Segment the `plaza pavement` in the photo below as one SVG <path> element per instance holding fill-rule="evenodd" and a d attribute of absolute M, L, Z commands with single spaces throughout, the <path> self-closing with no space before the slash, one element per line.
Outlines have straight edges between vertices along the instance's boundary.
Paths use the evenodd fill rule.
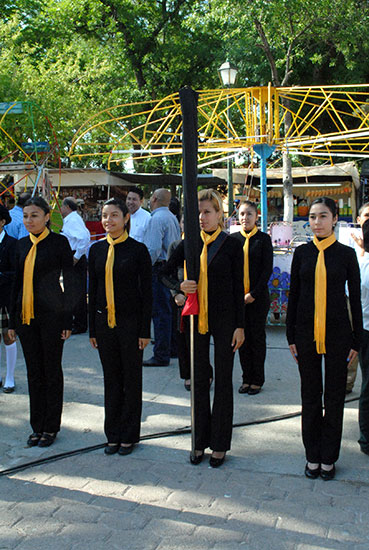
<path fill-rule="evenodd" d="M 234 429 L 232 448 L 223 466 L 218 470 L 210 468 L 207 459 L 197 467 L 189 464 L 190 434 L 181 434 L 145 439 L 129 457 L 105 456 L 101 448 L 0 475 L 0 549 L 35 550 L 136 550 L 280 550 L 369 549 L 369 457 L 359 452 L 357 414 L 358 380 L 346 406 L 342 449 L 335 481 L 307 480 L 303 474 L 305 462 L 300 433 L 300 404 L 298 371 L 290 356 L 282 327 L 270 327 L 268 331 L 268 349 L 266 367 L 266 383 L 262 392 L 257 396 L 239 395 L 237 389 L 241 381 L 238 357 L 234 368 L 235 423 L 250 424 Z M 103 390 L 101 369 L 97 354 L 89 345 L 87 335 L 77 335 L 66 342 L 64 355 L 65 399 L 62 430 L 54 445 L 48 449 L 26 448 L 26 439 L 31 431 L 28 422 L 28 399 L 24 362 L 20 351 L 16 371 L 17 391 L 13 394 L 0 393 L 0 472 L 40 459 L 104 443 L 103 426 Z M 179 379 L 177 360 L 172 360 L 168 368 L 144 368 L 144 397 L 142 435 L 147 436 L 190 426 L 189 394 Z M 285 415 L 289 418 L 263 423 L 257 422 Z M 145 357 L 149 358 L 152 350 L 145 350 Z"/>

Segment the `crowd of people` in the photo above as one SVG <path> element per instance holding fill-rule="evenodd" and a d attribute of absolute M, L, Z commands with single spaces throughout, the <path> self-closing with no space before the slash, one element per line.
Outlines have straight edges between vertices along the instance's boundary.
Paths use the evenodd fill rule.
<path fill-rule="evenodd" d="M 107 236 L 91 245 L 89 233 L 77 211 L 77 203 L 71 196 L 62 201 L 63 228 L 59 234 L 50 230 L 50 207 L 43 198 L 22 194 L 12 211 L 0 205 L 0 331 L 5 345 L 7 368 L 3 391 L 11 394 L 15 389 L 14 371 L 17 357 L 16 334 L 20 340 L 27 369 L 32 433 L 26 442 L 30 446 L 46 447 L 53 444 L 60 429 L 63 401 L 62 355 L 64 342 L 72 334 L 89 332 L 91 346 L 98 351 L 103 370 L 106 444 L 105 454 L 129 455 L 139 441 L 142 405 L 142 367 L 166 367 L 172 357 L 178 357 L 180 373 L 186 389 L 194 391 L 194 412 L 195 450 L 190 453 L 190 462 L 196 466 L 202 462 L 207 448 L 211 449 L 210 465 L 215 468 L 222 465 L 231 446 L 233 415 L 233 394 L 232 375 L 235 353 L 238 349 L 242 373 L 239 394 L 257 395 L 265 383 L 266 336 L 265 328 L 269 305 L 268 281 L 273 270 L 273 251 L 270 236 L 257 228 L 258 212 L 255 203 L 242 199 L 238 211 L 241 231 L 230 235 L 224 231 L 222 198 L 216 190 L 209 189 L 198 192 L 200 271 L 198 280 L 188 279 L 185 267 L 185 249 L 178 205 L 167 189 L 156 189 L 150 198 L 150 213 L 143 209 L 143 191 L 134 186 L 129 191 L 125 202 L 117 198 L 110 199 L 103 205 L 101 221 Z M 359 355 L 362 372 L 362 389 L 359 406 L 360 449 L 369 455 L 369 203 L 362 206 L 358 219 L 364 236 L 355 238 L 358 252 L 336 241 L 334 229 L 338 219 L 336 203 L 330 198 L 315 199 L 310 208 L 309 220 L 314 239 L 296 248 L 293 259 L 287 317 L 287 341 L 301 378 L 302 434 L 306 455 L 305 475 L 310 478 L 333 479 L 340 450 L 347 374 Z M 189 320 L 181 315 L 187 296 L 197 294 L 199 307 L 194 324 L 194 377 L 191 381 Z M 153 357 L 143 362 L 143 351 L 150 342 L 151 319 L 154 327 Z M 214 366 L 210 360 L 210 338 L 214 341 Z M 213 384 L 214 392 L 212 404 L 210 390 Z"/>

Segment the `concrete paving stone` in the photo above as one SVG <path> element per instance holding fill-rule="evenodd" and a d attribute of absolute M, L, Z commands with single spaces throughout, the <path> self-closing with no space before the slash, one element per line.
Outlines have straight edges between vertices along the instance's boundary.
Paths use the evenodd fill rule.
<path fill-rule="evenodd" d="M 321 543 L 314 544 L 314 542 L 310 543 L 298 543 L 296 546 L 296 550 L 348 550 L 347 543 L 340 543 L 336 541 L 331 541 L 327 540 Z M 350 544 L 350 550 L 352 548 Z M 365 550 L 364 548 L 359 550 Z"/>
<path fill-rule="evenodd" d="M 347 509 L 346 510 L 333 507 L 323 507 L 325 508 L 317 507 L 314 508 L 310 506 L 306 510 L 306 518 L 311 520 L 316 521 L 322 524 L 335 525 L 343 525 L 347 523 L 354 523 L 356 515 L 354 511 Z"/>
<path fill-rule="evenodd" d="M 98 495 L 105 495 L 118 497 L 122 497 L 125 493 L 127 491 L 128 487 L 119 481 L 104 480 L 98 479 L 88 479 L 88 483 L 83 487 L 83 491 L 87 494 Z"/>
<path fill-rule="evenodd" d="M 314 480 L 307 479 L 304 475 L 298 476 L 293 476 L 291 475 L 287 476 L 283 476 L 279 475 L 277 476 L 273 476 L 270 485 L 273 488 L 278 488 L 281 490 L 291 492 L 289 491 L 294 491 L 303 490 L 304 492 L 313 491 L 314 489 Z"/>
<path fill-rule="evenodd" d="M 276 531 L 275 529 L 266 529 L 261 531 L 251 531 L 248 536 L 247 542 L 252 550 L 295 550 L 296 546 L 295 542 L 286 538 L 284 533 L 280 531 Z"/>
<path fill-rule="evenodd" d="M 212 548 L 212 550 L 238 550 L 236 549 L 243 550 L 253 550 L 249 543 L 248 544 L 247 540 L 244 540 L 240 542 L 232 541 L 234 542 L 228 542 L 228 543 L 223 541 L 219 543 L 216 543 Z"/>
<path fill-rule="evenodd" d="M 121 497 L 112 497 L 109 495 L 100 495 L 96 496 L 92 496 L 90 499 L 89 504 L 100 508 L 101 512 L 112 510 L 118 511 L 122 513 L 132 512 L 138 508 L 139 503 L 127 500 Z"/>
<path fill-rule="evenodd" d="M 340 482 L 340 480 L 336 478 L 335 480 L 329 481 L 329 483 L 322 480 L 315 480 L 319 483 L 314 484 L 315 490 L 327 495 L 334 496 L 338 495 L 346 496 L 349 494 L 354 495 L 359 494 L 360 485 L 354 483 Z M 369 497 L 369 491 L 368 494 Z"/>
<path fill-rule="evenodd" d="M 178 521 L 186 522 L 192 525 L 199 526 L 210 526 L 226 522 L 227 520 L 226 516 L 221 516 L 213 514 L 211 511 L 203 510 L 200 509 L 195 511 L 191 510 L 184 510 L 178 511 L 177 516 Z"/>
<path fill-rule="evenodd" d="M 311 535 L 326 538 L 328 530 L 327 526 L 323 526 L 316 523 L 310 520 L 304 519 L 298 519 L 294 517 L 287 517 L 279 516 L 276 522 L 276 529 L 285 531 L 292 534 L 296 534 L 300 537 L 303 535 Z"/>
<path fill-rule="evenodd" d="M 75 490 L 82 489 L 86 486 L 88 482 L 88 478 L 79 475 L 67 474 L 61 473 L 63 474 L 57 474 L 53 475 L 44 481 L 43 484 L 45 486 L 69 488 Z"/>
<path fill-rule="evenodd" d="M 209 531 L 208 527 L 204 526 L 196 527 L 194 534 L 194 538 L 204 538 L 208 537 L 208 541 L 213 541 L 213 544 L 218 543 L 221 541 L 228 542 L 232 541 L 237 542 L 241 542 L 247 539 L 248 528 L 241 529 L 242 525 L 240 525 L 240 529 L 236 530 L 235 531 L 233 522 L 230 526 L 227 521 L 219 526 L 215 526 Z"/>
<path fill-rule="evenodd" d="M 333 506 L 333 497 L 329 495 L 323 494 L 319 492 L 308 491 L 304 491 L 300 489 L 301 490 L 294 490 L 290 492 L 286 495 L 286 502 L 290 502 L 301 503 L 306 506 L 310 505 L 323 506 Z"/>
<path fill-rule="evenodd" d="M 284 500 L 282 501 L 277 501 L 261 502 L 259 506 L 259 513 L 262 514 L 267 513 L 272 514 L 276 517 L 290 517 L 300 519 L 304 519 L 306 514 L 306 508 L 301 502 L 295 503 L 291 501 Z"/>
<path fill-rule="evenodd" d="M 111 550 L 157 550 L 158 546 L 162 540 L 161 536 L 155 533 L 133 530 L 127 530 L 122 533 L 120 532 L 114 532 L 104 543 L 104 547 L 96 548 L 96 550 L 103 550 L 103 548 Z M 73 548 L 73 550 L 86 550 L 86 546 L 81 546 L 77 548 Z M 172 536 L 172 542 L 175 540 Z"/>
<path fill-rule="evenodd" d="M 16 546 L 16 550 L 72 550 L 72 544 L 65 541 L 59 535 L 55 534 L 45 535 L 42 533 L 39 535 L 34 537 L 21 540 Z M 3 548 L 0 546 L 1 550 Z"/>
<path fill-rule="evenodd" d="M 265 488 L 270 486 L 275 478 L 274 476 L 241 470 L 232 470 L 229 474 L 228 482 L 233 483 L 237 483 L 246 486 L 251 483 L 253 487 L 258 487 Z"/>
<path fill-rule="evenodd" d="M 176 519 L 164 518 L 160 519 L 155 517 L 150 520 L 140 532 L 146 533 L 156 534 L 159 536 L 177 536 L 179 537 L 192 535 L 197 527 L 191 523 L 185 522 L 180 521 L 180 519 Z"/>
<path fill-rule="evenodd" d="M 235 514 L 242 512 L 248 512 L 252 513 L 254 511 L 258 508 L 258 503 L 256 499 L 251 499 L 247 497 L 243 497 L 229 498 L 223 496 L 215 499 L 209 508 L 209 512 L 218 517 L 224 517 L 228 518 L 230 515 Z"/>
<path fill-rule="evenodd" d="M 18 501 L 14 508 L 13 507 L 13 512 L 21 515 L 26 518 L 31 516 L 36 518 L 45 517 L 51 517 L 56 510 L 61 506 L 62 499 L 54 497 L 51 498 L 44 501 L 38 501 L 36 504 L 32 501 L 26 502 L 22 500 Z"/>
<path fill-rule="evenodd" d="M 63 540 L 66 544 L 71 546 L 76 543 L 82 540 L 85 541 L 85 548 L 88 550 L 89 546 L 89 541 L 100 541 L 102 549 L 105 545 L 105 541 L 112 535 L 112 530 L 99 523 L 86 523 L 80 522 L 77 517 L 76 520 L 72 523 L 63 527 L 59 534 L 59 538 Z"/>
<path fill-rule="evenodd" d="M 124 498 L 128 500 L 132 500 L 137 502 L 150 503 L 156 503 L 158 502 L 165 503 L 172 492 L 170 489 L 159 486 L 142 485 L 138 486 L 130 486 L 124 494 Z"/>
<path fill-rule="evenodd" d="M 137 509 L 137 511 L 133 512 L 129 511 L 125 512 L 113 510 L 105 511 L 102 513 L 100 513 L 99 520 L 99 524 L 103 524 L 104 526 L 114 530 L 120 531 L 137 529 L 138 530 L 142 529 L 150 520 L 151 518 L 146 514 Z"/>
<path fill-rule="evenodd" d="M 212 484 L 209 484 L 208 480 L 204 480 L 198 488 L 199 493 L 205 493 L 217 497 L 221 497 L 227 494 L 227 498 L 234 498 L 239 497 L 244 494 L 245 488 L 236 483 L 232 483 L 227 480 L 224 481 L 222 480 Z"/>
<path fill-rule="evenodd" d="M 194 534 L 190 536 L 183 536 L 179 538 L 167 537 L 166 536 L 162 538 L 156 550 L 213 550 L 214 544 L 218 541 L 214 541 L 210 531 L 209 536 L 202 534 L 201 535 Z M 239 542 L 235 543 L 239 545 Z"/>
<path fill-rule="evenodd" d="M 346 542 L 351 544 L 358 543 L 362 543 L 366 542 L 369 549 L 369 539 L 368 520 L 366 520 L 365 524 L 350 524 L 346 523 L 338 527 L 337 526 L 333 526 L 329 528 L 328 538 L 342 542 L 346 541 Z"/>
<path fill-rule="evenodd" d="M 83 506 L 77 503 L 70 502 L 61 505 L 58 509 L 54 512 L 53 517 L 57 520 L 66 524 L 76 521 L 84 523 L 91 523 L 96 522 L 101 515 L 101 510 L 99 507 L 91 505 L 91 504 Z"/>
<path fill-rule="evenodd" d="M 0 529 L 7 527 L 11 527 L 22 519 L 23 515 L 22 511 L 16 508 L 11 508 L 13 509 L 8 508 L 4 505 L 4 501 L 0 501 Z M 1 548 L 1 536 L 0 538 L 0 550 Z"/>
<path fill-rule="evenodd" d="M 242 497 L 257 498 L 260 502 L 267 501 L 280 501 L 285 499 L 288 493 L 284 490 L 274 487 L 275 488 L 269 487 L 263 488 L 255 487 L 251 484 L 247 485 L 241 494 Z"/>
<path fill-rule="evenodd" d="M 36 520 L 33 516 L 29 516 L 19 521 L 13 528 L 17 535 L 23 537 L 31 539 L 39 536 L 42 532 L 42 535 L 51 535 L 60 533 L 64 526 L 65 528 L 65 523 L 57 520 L 52 517 L 47 518 L 39 516 Z"/>
<path fill-rule="evenodd" d="M 332 502 L 333 506 L 344 509 L 348 507 L 361 513 L 368 515 L 369 511 L 369 499 L 365 497 L 358 496 L 356 493 L 355 495 L 349 494 L 344 495 L 332 497 Z"/>
<path fill-rule="evenodd" d="M 252 530 L 261 530 L 267 528 L 271 528 L 275 527 L 278 517 L 275 513 L 264 511 L 261 514 L 256 508 L 255 510 L 249 509 L 230 514 L 227 519 L 230 526 L 234 524 L 238 527 L 239 524 L 245 524 L 247 531 Z"/>
<path fill-rule="evenodd" d="M 208 508 L 210 507 L 215 497 L 209 495 L 203 494 L 198 494 L 194 491 L 174 491 L 169 495 L 167 500 L 167 504 L 173 507 L 177 507 L 181 509 Z"/>
<path fill-rule="evenodd" d="M 3 526 L 1 529 L 0 550 L 10 550 L 15 548 L 22 542 L 22 538 L 15 532 L 13 527 Z"/>

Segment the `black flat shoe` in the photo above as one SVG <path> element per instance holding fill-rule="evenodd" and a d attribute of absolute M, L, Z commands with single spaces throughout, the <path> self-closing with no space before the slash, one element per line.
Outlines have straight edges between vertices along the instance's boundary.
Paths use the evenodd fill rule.
<path fill-rule="evenodd" d="M 210 458 L 209 463 L 212 468 L 217 468 L 221 466 L 224 462 L 225 458 L 225 452 L 224 455 L 222 458 L 216 458 L 212 456 Z"/>
<path fill-rule="evenodd" d="M 191 391 L 191 382 L 189 382 L 185 381 L 184 384 L 184 386 L 187 391 Z"/>
<path fill-rule="evenodd" d="M 47 447 L 51 446 L 54 442 L 56 438 L 57 433 L 50 433 L 52 434 L 46 433 L 44 432 L 41 436 L 40 440 L 38 442 L 38 446 L 41 447 Z"/>
<path fill-rule="evenodd" d="M 204 451 L 202 451 L 202 454 L 198 455 L 193 455 L 191 452 L 190 456 L 190 460 L 191 464 L 196 465 L 200 464 L 202 462 L 204 455 Z"/>
<path fill-rule="evenodd" d="M 320 473 L 320 468 L 312 469 L 309 468 L 308 463 L 306 463 L 305 470 L 305 476 L 310 479 L 316 479 L 319 477 Z"/>
<path fill-rule="evenodd" d="M 247 395 L 255 395 L 259 393 L 260 393 L 261 389 L 261 387 L 255 388 L 253 388 L 250 386 L 247 393 L 249 394 Z"/>
<path fill-rule="evenodd" d="M 41 433 L 32 433 L 29 437 L 27 441 L 27 445 L 30 447 L 37 446 L 40 439 L 42 435 Z"/>
<path fill-rule="evenodd" d="M 250 387 L 249 385 L 245 385 L 243 384 L 239 387 L 238 392 L 238 393 L 243 394 L 247 394 L 249 391 Z"/>
<path fill-rule="evenodd" d="M 107 444 L 104 449 L 104 453 L 107 455 L 112 455 L 118 452 L 119 448 L 119 443 L 115 444 Z"/>
<path fill-rule="evenodd" d="M 3 389 L 3 393 L 9 394 L 14 392 L 15 390 L 15 385 L 13 386 L 4 386 Z"/>
<path fill-rule="evenodd" d="M 132 444 L 128 446 L 120 446 L 118 452 L 119 455 L 124 456 L 131 454 L 133 450 L 134 446 L 134 444 Z"/>
<path fill-rule="evenodd" d="M 325 481 L 331 480 L 334 479 L 336 471 L 335 466 L 334 464 L 332 469 L 328 471 L 321 468 L 320 471 L 320 477 Z"/>
<path fill-rule="evenodd" d="M 149 359 L 142 362 L 143 366 L 148 367 L 164 367 L 169 366 L 169 362 L 156 360 L 153 356 L 152 358 Z"/>

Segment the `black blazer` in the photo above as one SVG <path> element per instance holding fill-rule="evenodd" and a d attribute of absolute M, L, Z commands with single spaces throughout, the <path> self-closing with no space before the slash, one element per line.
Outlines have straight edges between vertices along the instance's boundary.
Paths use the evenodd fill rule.
<path fill-rule="evenodd" d="M 353 349 L 359 350 L 362 332 L 362 312 L 360 294 L 360 273 L 355 250 L 337 241 L 326 249 L 324 253 L 327 276 L 326 341 L 333 345 L 348 334 L 353 336 Z M 302 245 L 295 249 L 291 270 L 291 279 L 286 322 L 287 328 L 287 338 L 290 345 L 296 343 L 296 333 L 303 336 L 310 341 L 313 337 L 314 331 L 314 308 L 315 270 L 318 254 L 318 250 L 312 241 L 306 244 Z M 347 309 L 346 288 L 346 281 L 348 285 L 353 330 L 351 326 Z"/>
<path fill-rule="evenodd" d="M 222 245 L 208 266 L 208 318 L 210 332 L 213 327 L 219 329 L 226 323 L 234 328 L 244 328 L 243 312 L 244 295 L 243 288 L 243 252 L 241 244 L 238 240 L 232 238 L 227 235 Z M 177 277 L 177 268 L 183 266 L 184 260 L 184 241 L 181 241 L 161 270 L 160 277 L 163 283 L 169 288 L 180 291 L 180 283 Z M 219 238 L 208 246 L 208 256 L 211 248 Z"/>
<path fill-rule="evenodd" d="M 11 290 L 15 275 L 15 254 L 17 239 L 11 237 L 4 232 L 4 237 L 0 244 L 0 307 L 6 307 L 9 311 Z"/>
<path fill-rule="evenodd" d="M 150 338 L 150 331 L 152 300 L 152 269 L 150 255 L 145 245 L 129 237 L 126 241 L 115 245 L 114 252 L 113 283 L 117 325 L 123 327 L 132 337 L 131 330 L 138 331 L 138 337 L 145 338 Z M 107 307 L 105 285 L 105 267 L 109 245 L 106 239 L 97 242 L 91 247 L 89 255 L 89 327 L 90 337 L 96 337 L 96 315 L 102 315 L 107 324 Z"/>
<path fill-rule="evenodd" d="M 271 239 L 269 235 L 259 230 L 255 235 L 252 236 L 249 242 L 249 267 L 250 289 L 250 293 L 255 300 L 269 293 L 267 285 L 273 269 L 273 249 Z M 230 236 L 240 241 L 243 246 L 246 239 L 239 231 Z"/>
<path fill-rule="evenodd" d="M 35 319 L 43 314 L 52 312 L 57 316 L 63 316 L 63 330 L 70 330 L 72 326 L 72 313 L 76 298 L 73 277 L 73 255 L 67 238 L 51 231 L 48 236 L 38 244 L 33 276 L 34 305 Z M 25 259 L 33 243 L 28 236 L 17 241 L 16 250 L 16 270 L 11 299 L 9 328 L 16 329 L 21 322 L 24 265 Z M 63 290 L 60 284 L 61 274 L 63 278 Z"/>

